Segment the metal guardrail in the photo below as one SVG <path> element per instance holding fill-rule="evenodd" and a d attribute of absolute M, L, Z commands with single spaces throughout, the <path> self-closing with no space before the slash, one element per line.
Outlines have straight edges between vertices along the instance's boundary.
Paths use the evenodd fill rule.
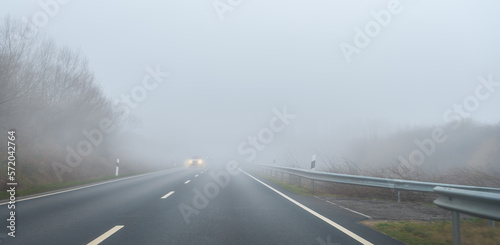
<path fill-rule="evenodd" d="M 439 187 L 434 188 L 434 190 L 440 196 L 433 203 L 443 208 L 479 217 L 500 221 L 500 194 L 492 193 L 487 193 L 475 191 L 462 190 L 458 189 Z"/>
<path fill-rule="evenodd" d="M 437 206 L 452 211 L 453 229 L 453 245 L 461 245 L 460 224 L 459 214 L 463 213 L 492 220 L 500 221 L 500 189 L 496 188 L 482 187 L 450 184 L 393 179 L 364 176 L 351 175 L 322 172 L 293 168 L 267 165 L 254 165 L 254 166 L 308 179 L 312 180 L 312 190 L 314 193 L 314 181 L 331 182 L 336 183 L 393 189 L 398 190 L 398 203 L 400 200 L 399 195 L 399 191 L 431 192 L 440 195 L 434 202 Z M 299 185 L 301 183 L 299 178 Z"/>
<path fill-rule="evenodd" d="M 386 188 L 406 191 L 429 192 L 434 192 L 434 188 L 438 186 L 443 187 L 460 189 L 496 193 L 500 194 L 500 189 L 496 188 L 483 187 L 460 185 L 416 181 L 396 179 L 392 179 L 375 177 L 352 175 L 323 172 L 313 171 L 301 169 L 277 166 L 265 165 L 255 165 L 255 166 L 269 169 L 292 175 L 301 177 L 315 181 L 329 182 L 374 187 Z"/>
<path fill-rule="evenodd" d="M 500 194 L 466 190 L 440 187 L 435 187 L 434 192 L 440 195 L 433 203 L 438 206 L 452 211 L 453 233 L 453 240 L 455 245 L 461 244 L 460 225 L 460 218 L 459 214 L 463 213 L 492 220 L 500 221 Z"/>

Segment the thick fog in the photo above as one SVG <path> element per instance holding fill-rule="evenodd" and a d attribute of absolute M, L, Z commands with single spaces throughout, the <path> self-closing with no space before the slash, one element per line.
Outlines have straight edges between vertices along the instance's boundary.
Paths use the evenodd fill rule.
<path fill-rule="evenodd" d="M 78 50 L 88 59 L 90 69 L 95 72 L 96 82 L 110 100 L 121 104 L 135 123 L 125 133 L 135 135 L 132 142 L 116 142 L 158 161 L 172 163 L 193 155 L 210 157 L 215 161 L 237 160 L 241 162 L 286 164 L 293 158 L 306 165 L 313 153 L 358 159 L 358 152 L 350 147 L 356 140 L 388 137 L 396 132 L 423 127 L 431 128 L 415 137 L 431 136 L 432 128 L 441 125 L 456 125 L 463 119 L 494 125 L 500 123 L 500 31 L 500 3 L 496 1 L 343 1 L 321 0 L 306 1 L 288 0 L 262 1 L 229 0 L 191 1 L 69 1 L 42 0 L 38 1 L 1 1 L 0 15 L 25 19 L 57 44 Z M 388 158 L 397 159 L 399 154 L 410 154 L 411 147 Z"/>

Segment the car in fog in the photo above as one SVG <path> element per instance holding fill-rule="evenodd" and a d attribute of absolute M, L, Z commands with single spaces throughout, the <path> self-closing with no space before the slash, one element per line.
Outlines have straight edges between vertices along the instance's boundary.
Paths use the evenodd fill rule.
<path fill-rule="evenodd" d="M 187 165 L 187 166 L 192 167 L 196 167 L 203 166 L 204 164 L 204 160 L 200 157 L 193 157 L 189 159 L 188 158 Z"/>

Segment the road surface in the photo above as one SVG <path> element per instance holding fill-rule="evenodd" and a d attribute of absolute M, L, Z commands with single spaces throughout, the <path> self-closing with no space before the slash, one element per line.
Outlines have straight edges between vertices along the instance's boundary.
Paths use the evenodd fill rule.
<path fill-rule="evenodd" d="M 7 205 L 2 204 L 0 217 L 4 224 L 0 244 L 116 244 L 245 244 L 336 244 L 340 245 L 359 244 L 403 244 L 358 223 L 366 218 L 313 197 L 298 195 L 279 188 L 245 171 L 234 171 L 223 166 L 207 168 L 177 168 L 149 174 L 121 179 L 57 193 L 47 194 L 24 201 L 20 197 L 16 205 L 16 238 L 6 236 L 8 213 Z"/>

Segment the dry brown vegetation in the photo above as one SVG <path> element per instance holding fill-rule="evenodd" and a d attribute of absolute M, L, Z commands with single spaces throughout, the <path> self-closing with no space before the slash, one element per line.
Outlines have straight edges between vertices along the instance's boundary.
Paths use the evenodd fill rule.
<path fill-rule="evenodd" d="M 396 179 L 410 180 L 443 183 L 500 188 L 500 172 L 492 169 L 484 169 L 473 167 L 465 167 L 452 169 L 445 174 L 441 173 L 433 173 L 417 167 L 413 168 L 402 167 L 400 164 L 391 164 L 375 169 L 367 169 L 363 170 L 354 162 L 344 159 L 330 159 L 327 166 L 324 170 L 328 172 L 344 174 L 369 176 Z M 318 183 L 317 186 L 318 191 L 331 194 L 347 196 L 353 196 L 367 198 L 386 199 L 397 200 L 397 191 L 388 189 L 339 184 L 329 183 Z M 412 192 L 401 191 L 400 193 L 402 201 L 419 202 L 432 202 L 436 196 L 430 193 Z"/>
<path fill-rule="evenodd" d="M 362 140 L 357 140 L 350 146 L 353 159 L 337 157 L 333 155 L 321 154 L 317 156 L 317 165 L 321 171 L 343 174 L 371 176 L 385 178 L 432 182 L 500 188 L 500 125 L 484 125 L 467 120 L 463 120 L 460 128 L 454 130 L 448 125 L 441 126 L 448 132 L 446 142 L 435 145 L 435 151 L 426 157 L 425 161 L 420 164 L 405 163 L 399 160 L 398 156 L 408 157 L 408 153 L 418 149 L 415 145 L 415 139 L 424 139 L 435 127 L 421 128 L 398 132 L 386 138 L 373 138 Z M 347 196 L 397 200 L 397 190 L 320 182 L 316 184 L 316 190 L 325 193 Z M 430 202 L 436 197 L 432 194 L 415 192 L 400 192 L 402 201 L 425 202 Z M 288 152 L 288 165 L 292 167 L 302 167 L 294 154 Z M 310 181 L 303 180 L 303 185 L 308 186 Z"/>
<path fill-rule="evenodd" d="M 118 148 L 116 143 L 124 140 L 122 132 L 134 122 L 122 112 L 107 98 L 96 84 L 96 79 L 86 60 L 80 53 L 65 47 L 58 47 L 54 42 L 35 32 L 17 20 L 8 17 L 0 21 L 0 133 L 7 142 L 7 130 L 16 129 L 17 166 L 16 175 L 20 188 L 31 188 L 39 184 L 61 181 L 56 174 L 57 168 L 62 169 L 61 176 L 65 180 L 78 180 L 113 175 L 116 156 L 131 156 Z M 89 154 L 84 156 L 79 163 L 68 164 L 66 158 L 69 148 L 76 149 L 78 143 L 88 139 L 82 132 L 98 129 L 103 119 L 109 120 L 115 129 L 103 134 L 102 141 L 93 144 Z M 0 158 L 2 163 L 0 184 L 5 184 L 6 168 L 6 148 L 0 152 Z M 122 172 L 138 171 L 138 167 L 126 164 L 138 159 L 129 158 L 122 161 Z"/>

